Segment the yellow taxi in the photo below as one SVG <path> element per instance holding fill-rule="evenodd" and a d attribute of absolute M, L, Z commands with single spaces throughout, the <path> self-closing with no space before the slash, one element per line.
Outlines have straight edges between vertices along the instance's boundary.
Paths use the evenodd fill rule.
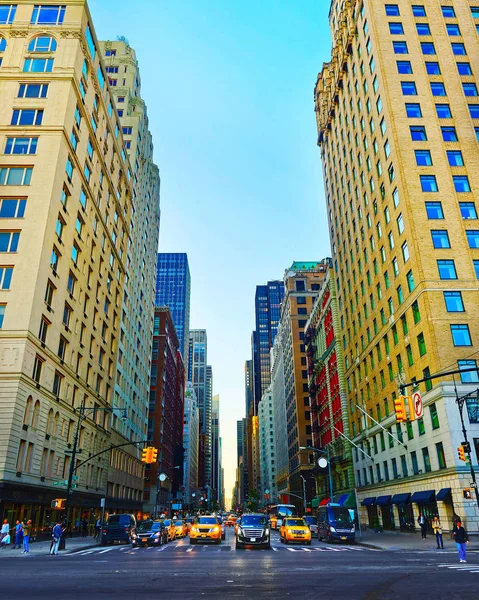
<path fill-rule="evenodd" d="M 304 543 L 311 546 L 311 531 L 306 521 L 302 518 L 284 518 L 280 530 L 280 542 L 287 544 L 291 542 L 295 542 Z"/>
<path fill-rule="evenodd" d="M 225 523 L 225 526 L 231 527 L 234 526 L 238 518 L 236 515 L 228 515 L 227 519 Z"/>
<path fill-rule="evenodd" d="M 196 518 L 189 532 L 190 544 L 196 544 L 199 542 L 204 542 L 221 544 L 222 534 L 222 527 L 218 517 L 211 515 L 201 515 Z"/>
<path fill-rule="evenodd" d="M 167 531 L 168 535 L 168 541 L 173 541 L 176 537 L 176 528 L 172 520 L 170 519 L 165 519 L 163 522 Z"/>
<path fill-rule="evenodd" d="M 176 534 L 175 534 L 177 538 L 181 538 L 185 537 L 188 533 L 188 528 L 186 522 L 183 520 L 176 520 L 175 522 L 174 520 L 174 525 L 176 532 Z"/>

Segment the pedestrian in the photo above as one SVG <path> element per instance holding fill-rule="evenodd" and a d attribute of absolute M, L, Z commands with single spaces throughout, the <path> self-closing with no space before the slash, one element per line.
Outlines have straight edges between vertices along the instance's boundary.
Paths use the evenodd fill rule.
<path fill-rule="evenodd" d="M 7 535 L 9 534 L 10 530 L 8 519 L 5 519 L 3 523 L 2 527 L 0 531 L 0 542 L 3 542 L 3 538 Z"/>
<path fill-rule="evenodd" d="M 88 536 L 88 520 L 84 516 L 82 523 L 82 537 L 84 538 Z"/>
<path fill-rule="evenodd" d="M 63 534 L 64 530 L 62 527 L 61 521 L 58 521 L 54 527 L 52 531 L 52 543 L 50 549 L 50 555 L 58 555 L 58 551 L 60 543 L 61 538 Z"/>
<path fill-rule="evenodd" d="M 23 553 L 29 553 L 29 542 L 31 534 L 32 526 L 32 521 L 28 520 L 26 525 L 23 526 Z"/>
<path fill-rule="evenodd" d="M 23 523 L 22 523 L 18 520 L 16 521 L 15 530 L 15 540 L 14 549 L 18 548 L 19 549 L 21 548 L 23 532 Z"/>
<path fill-rule="evenodd" d="M 432 525 L 433 532 L 434 532 L 436 537 L 437 549 L 444 549 L 442 530 L 442 527 L 438 517 L 439 516 L 435 516 L 433 520 Z"/>
<path fill-rule="evenodd" d="M 100 539 L 101 533 L 101 526 L 102 528 L 101 518 L 99 517 L 96 522 L 95 525 L 95 539 L 98 540 Z"/>
<path fill-rule="evenodd" d="M 5 548 L 9 546 L 10 544 L 10 533 L 7 533 L 3 538 L 2 536 L 1 544 L 1 548 Z"/>
<path fill-rule="evenodd" d="M 462 525 L 460 520 L 458 520 L 454 528 L 453 533 L 456 544 L 458 550 L 459 558 L 459 563 L 466 563 L 466 547 L 469 543 L 469 539 L 468 535 L 466 531 Z"/>
<path fill-rule="evenodd" d="M 422 512 L 421 512 L 418 517 L 417 521 L 420 526 L 422 539 L 426 539 L 427 528 L 426 519 Z"/>

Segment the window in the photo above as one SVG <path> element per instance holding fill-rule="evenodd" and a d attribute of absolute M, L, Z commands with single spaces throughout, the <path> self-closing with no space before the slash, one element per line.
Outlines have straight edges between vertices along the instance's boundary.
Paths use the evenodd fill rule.
<path fill-rule="evenodd" d="M 31 22 L 31 24 L 40 25 L 40 24 L 49 25 L 59 25 L 63 23 L 65 14 L 66 7 L 58 5 L 35 5 L 33 11 Z"/>
<path fill-rule="evenodd" d="M 450 291 L 446 292 L 443 292 L 447 312 L 464 312 L 464 306 L 462 298 L 462 295 L 460 291 Z"/>
<path fill-rule="evenodd" d="M 52 302 L 55 289 L 55 286 L 50 282 L 52 281 L 48 281 L 45 293 L 45 297 L 44 300 L 47 305 L 51 307 Z"/>
<path fill-rule="evenodd" d="M 105 52 L 105 56 L 108 57 L 112 57 L 117 55 L 117 51 L 116 49 L 112 49 L 110 50 L 106 50 Z"/>
<path fill-rule="evenodd" d="M 72 160 L 70 157 L 68 157 L 66 163 L 65 171 L 70 182 L 72 179 L 72 177 L 74 168 Z"/>
<path fill-rule="evenodd" d="M 440 82 L 432 82 L 430 83 L 431 91 L 433 96 L 447 96 L 444 84 Z"/>
<path fill-rule="evenodd" d="M 10 289 L 10 287 L 13 271 L 13 267 L 0 266 L 0 289 L 6 290 Z"/>
<path fill-rule="evenodd" d="M 446 26 L 446 30 L 449 36 L 460 36 L 461 34 L 460 29 L 458 24 L 454 23 L 447 23 Z"/>
<path fill-rule="evenodd" d="M 417 336 L 417 340 L 419 351 L 420 356 L 424 356 L 425 355 L 427 351 L 423 333 L 421 333 Z"/>
<path fill-rule="evenodd" d="M 29 44 L 28 49 L 29 52 L 38 52 L 42 53 L 55 51 L 57 48 L 57 44 L 56 40 L 52 37 L 48 36 L 38 36 L 33 38 Z"/>
<path fill-rule="evenodd" d="M 405 263 L 409 260 L 409 253 L 408 246 L 407 242 L 404 242 L 401 247 L 402 252 L 403 260 Z"/>
<path fill-rule="evenodd" d="M 406 103 L 406 112 L 408 117 L 411 118 L 418 118 L 422 117 L 421 107 L 419 103 Z"/>
<path fill-rule="evenodd" d="M 132 127 L 122 127 L 123 134 L 126 135 L 131 135 L 132 133 Z"/>
<path fill-rule="evenodd" d="M 479 373 L 476 369 L 476 371 L 472 371 L 461 373 L 461 383 L 475 383 L 479 382 Z M 465 369 L 469 369 L 473 368 L 477 369 L 477 360 L 458 360 L 458 367 L 460 370 Z"/>
<path fill-rule="evenodd" d="M 466 193 L 471 191 L 469 181 L 467 176 L 453 176 L 453 180 L 455 191 L 459 193 Z"/>
<path fill-rule="evenodd" d="M 24 63 L 23 72 L 30 72 L 39 73 L 52 72 L 54 59 L 44 59 L 36 58 L 34 59 L 25 59 Z"/>
<path fill-rule="evenodd" d="M 15 16 L 17 5 L 7 4 L 2 4 L 0 7 L 0 24 L 9 24 L 13 23 Z"/>
<path fill-rule="evenodd" d="M 394 4 L 386 4 L 385 7 L 386 15 L 389 16 L 400 16 L 399 8 L 398 5 Z"/>
<path fill-rule="evenodd" d="M 46 98 L 48 90 L 48 84 L 20 84 L 18 94 L 18 98 Z"/>
<path fill-rule="evenodd" d="M 5 253 L 12 253 L 16 252 L 18 248 L 18 243 L 20 234 L 19 232 L 1 231 L 0 229 L 0 252 Z"/>
<path fill-rule="evenodd" d="M 432 429 L 435 430 L 439 428 L 440 426 L 439 421 L 436 404 L 434 403 L 429 406 L 429 410 L 431 421 Z"/>
<path fill-rule="evenodd" d="M 1 304 L 0 307 L 0 330 L 3 326 L 3 323 L 5 314 L 6 304 Z"/>
<path fill-rule="evenodd" d="M 478 19 L 479 17 L 479 6 L 471 6 L 471 10 L 472 16 L 473 18 Z"/>
<path fill-rule="evenodd" d="M 447 151 L 447 155 L 449 164 L 451 166 L 464 166 L 464 163 L 461 151 L 457 150 L 449 150 L 451 151 Z"/>
<path fill-rule="evenodd" d="M 471 105 L 468 105 L 471 118 L 474 119 L 479 119 L 479 104 L 475 104 Z M 477 136 L 477 127 L 476 129 L 476 138 Z"/>
<path fill-rule="evenodd" d="M 443 118 L 447 119 L 452 118 L 450 107 L 448 104 L 436 104 L 436 113 L 438 118 Z"/>
<path fill-rule="evenodd" d="M 474 202 L 460 202 L 459 205 L 461 213 L 462 219 L 475 220 L 478 218 L 476 208 Z"/>
<path fill-rule="evenodd" d="M 467 324 L 451 324 L 451 333 L 453 341 L 453 345 L 456 347 L 467 346 L 472 346 L 472 342 L 470 334 L 469 327 Z"/>
<path fill-rule="evenodd" d="M 454 55 L 467 55 L 467 53 L 465 47 L 463 43 L 453 43 L 451 44 L 452 50 Z"/>
<path fill-rule="evenodd" d="M 438 62 L 426 62 L 426 69 L 428 74 L 431 75 L 440 75 L 441 73 L 440 67 Z"/>
<path fill-rule="evenodd" d="M 418 35 L 423 36 L 427 36 L 431 35 L 430 28 L 428 24 L 429 23 L 416 23 L 416 27 Z"/>
<path fill-rule="evenodd" d="M 446 462 L 444 450 L 442 441 L 436 444 L 436 449 L 438 461 L 439 469 L 445 469 L 446 467 Z"/>
<path fill-rule="evenodd" d="M 437 260 L 438 270 L 440 279 L 445 280 L 452 280 L 457 279 L 457 274 L 456 272 L 454 260 L 450 259 L 446 260 Z"/>
<path fill-rule="evenodd" d="M 393 49 L 395 54 L 408 54 L 408 50 L 407 43 L 402 41 L 394 41 L 393 44 Z"/>
<path fill-rule="evenodd" d="M 100 87 L 103 91 L 104 90 L 105 84 L 105 76 L 102 70 L 101 65 L 99 65 L 97 71 L 97 75 L 99 82 Z M 111 104 L 108 106 L 111 107 Z"/>
<path fill-rule="evenodd" d="M 43 114 L 43 109 L 14 109 L 12 114 L 11 125 L 33 125 L 38 126 L 42 124 Z"/>
<path fill-rule="evenodd" d="M 412 67 L 410 61 L 397 61 L 397 69 L 399 74 L 412 74 L 413 72 Z"/>
<path fill-rule="evenodd" d="M 461 75 L 468 76 L 472 75 L 472 71 L 471 68 L 470 63 L 466 62 L 458 62 L 457 64 L 458 74 Z"/>
<path fill-rule="evenodd" d="M 421 319 L 419 306 L 417 301 L 414 301 L 411 307 L 412 308 L 413 316 L 414 323 L 417 324 L 419 323 Z"/>
<path fill-rule="evenodd" d="M 42 358 L 37 355 L 36 356 L 34 362 L 32 377 L 34 381 L 38 383 L 40 382 L 41 374 L 43 363 L 44 362 Z"/>
<path fill-rule="evenodd" d="M 478 91 L 475 83 L 469 83 L 463 82 L 462 85 L 464 93 L 464 95 L 470 97 L 474 97 L 478 96 Z"/>
<path fill-rule="evenodd" d="M 431 233 L 434 248 L 450 248 L 450 242 L 447 230 L 432 230 Z"/>
<path fill-rule="evenodd" d="M 37 148 L 38 138 L 7 138 L 5 150 L 5 154 L 35 154 Z"/>
<path fill-rule="evenodd" d="M 457 142 L 458 140 L 457 134 L 455 128 L 456 127 L 441 127 L 442 137 L 443 137 L 443 141 L 450 142 Z"/>
<path fill-rule="evenodd" d="M 473 263 L 473 265 L 475 273 L 476 278 L 479 279 L 479 260 L 474 260 Z"/>
<path fill-rule="evenodd" d="M 471 249 L 475 249 L 479 248 L 479 230 L 467 230 L 466 233 L 468 244 Z"/>
<path fill-rule="evenodd" d="M 410 270 L 407 274 L 407 283 L 409 292 L 411 292 L 414 290 L 415 286 L 414 278 L 412 270 Z"/>
<path fill-rule="evenodd" d="M 68 346 L 68 341 L 62 336 L 60 336 L 58 350 L 57 354 L 61 360 L 65 360 L 66 351 Z"/>
<path fill-rule="evenodd" d="M 421 188 L 423 192 L 438 192 L 438 188 L 436 178 L 434 175 L 420 175 L 420 178 Z"/>
<path fill-rule="evenodd" d="M 430 42 L 421 42 L 421 48 L 423 55 L 436 55 L 434 43 Z"/>
<path fill-rule="evenodd" d="M 422 5 L 413 5 L 412 8 L 413 16 L 416 17 L 425 17 L 426 15 L 425 7 Z"/>
<path fill-rule="evenodd" d="M 419 166 L 430 166 L 433 164 L 432 161 L 431 154 L 429 150 L 415 150 L 416 164 Z"/>
<path fill-rule="evenodd" d="M 455 18 L 456 15 L 455 14 L 454 8 L 451 6 L 441 6 L 442 14 L 443 17 L 446 18 Z"/>
<path fill-rule="evenodd" d="M 85 30 L 85 34 L 89 51 L 92 58 L 94 61 L 96 54 L 96 50 L 95 43 L 94 41 L 92 32 L 89 24 L 87 24 L 87 26 Z"/>
<path fill-rule="evenodd" d="M 425 202 L 426 210 L 428 219 L 444 219 L 444 215 L 441 202 Z"/>
<path fill-rule="evenodd" d="M 72 247 L 71 256 L 72 260 L 76 267 L 78 264 L 78 260 L 80 252 L 80 250 L 78 246 L 77 246 L 75 242 Z"/>
<path fill-rule="evenodd" d="M 7 167 L 0 167 L 0 185 L 25 186 L 30 185 L 32 173 L 33 168 Z"/>
<path fill-rule="evenodd" d="M 410 126 L 411 139 L 414 141 L 427 141 L 427 137 L 426 130 L 424 126 Z"/>
<path fill-rule="evenodd" d="M 403 26 L 401 22 L 389 22 L 389 29 L 391 34 L 396 35 L 400 35 L 404 34 L 404 31 Z"/>

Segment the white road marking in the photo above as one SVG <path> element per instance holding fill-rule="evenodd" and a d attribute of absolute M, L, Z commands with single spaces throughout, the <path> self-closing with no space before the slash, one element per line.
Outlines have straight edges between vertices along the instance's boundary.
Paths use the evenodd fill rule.
<path fill-rule="evenodd" d="M 101 554 L 109 552 L 113 550 L 113 548 L 109 548 L 107 549 L 101 550 L 97 553 Z"/>
<path fill-rule="evenodd" d="M 187 549 L 186 552 L 192 552 L 193 550 L 193 548 L 191 547 Z"/>

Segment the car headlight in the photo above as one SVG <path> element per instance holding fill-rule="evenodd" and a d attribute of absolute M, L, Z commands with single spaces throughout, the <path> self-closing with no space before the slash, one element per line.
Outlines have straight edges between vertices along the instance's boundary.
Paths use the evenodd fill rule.
<path fill-rule="evenodd" d="M 162 533 L 158 532 L 154 534 L 154 538 L 159 538 L 161 534 Z"/>
<path fill-rule="evenodd" d="M 239 526 L 237 530 L 237 533 L 242 536 L 244 536 L 244 533 L 241 527 Z"/>
<path fill-rule="evenodd" d="M 355 526 L 353 523 L 351 530 L 351 532 L 355 532 Z"/>
<path fill-rule="evenodd" d="M 332 526 L 330 526 L 330 531 L 335 533 L 336 531 L 336 529 Z"/>
<path fill-rule="evenodd" d="M 132 539 L 136 539 L 137 537 L 136 533 L 132 533 L 131 535 Z"/>
<path fill-rule="evenodd" d="M 270 535 L 270 529 L 268 528 L 267 527 L 264 531 L 264 535 Z"/>
<path fill-rule="evenodd" d="M 197 527 L 191 527 L 191 531 L 195 533 L 197 533 L 199 531 Z"/>

